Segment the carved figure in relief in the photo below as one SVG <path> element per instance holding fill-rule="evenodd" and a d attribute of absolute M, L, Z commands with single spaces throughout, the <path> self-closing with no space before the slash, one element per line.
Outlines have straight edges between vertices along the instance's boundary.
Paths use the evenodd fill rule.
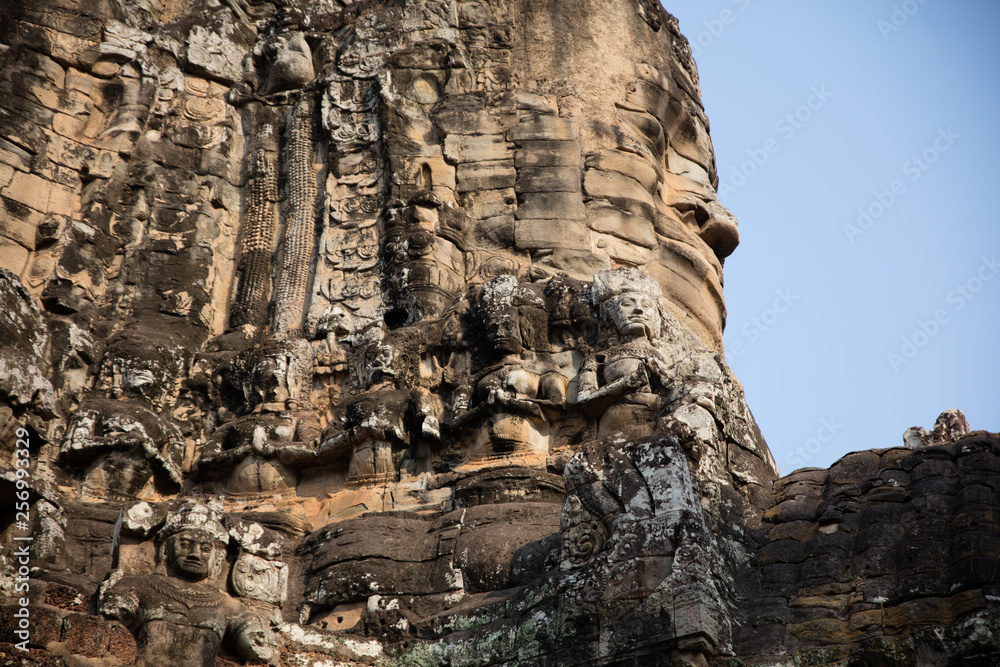
<path fill-rule="evenodd" d="M 132 498 L 154 490 L 157 483 L 170 490 L 176 490 L 182 480 L 181 466 L 185 447 L 180 431 L 163 414 L 172 404 L 175 380 L 182 371 L 182 360 L 178 349 L 167 340 L 137 331 L 117 336 L 110 344 L 103 359 L 98 387 L 111 396 L 93 396 L 84 400 L 70 421 L 59 454 L 59 463 L 73 469 L 85 468 L 84 490 L 91 495 Z"/>
<path fill-rule="evenodd" d="M 219 428 L 211 437 L 195 467 L 201 481 L 222 480 L 222 489 L 232 493 L 252 493 L 282 490 L 296 486 L 298 469 L 313 463 L 321 428 L 316 414 L 309 410 L 312 375 L 312 349 L 308 342 L 298 339 L 294 341 L 269 340 L 238 356 L 234 363 L 234 374 L 242 385 L 247 414 Z"/>
<path fill-rule="evenodd" d="M 219 578 L 226 563 L 225 552 L 230 536 L 219 520 L 217 508 L 190 501 L 170 517 L 157 535 L 157 568 L 153 575 L 112 577 L 112 585 L 101 593 L 100 612 L 123 622 L 135 636 L 137 644 L 136 667 L 190 667 L 196 665 L 213 666 L 223 638 L 231 638 L 236 652 L 245 661 L 266 662 L 272 659 L 273 649 L 265 643 L 263 630 L 257 618 L 238 600 L 220 589 Z"/>
<path fill-rule="evenodd" d="M 281 641 L 277 628 L 282 624 L 280 606 L 287 600 L 289 567 L 283 560 L 283 541 L 277 532 L 255 522 L 244 520 L 239 520 L 229 524 L 229 534 L 237 548 L 237 555 L 230 572 L 229 583 L 233 592 L 239 597 L 249 613 L 256 617 L 264 629 L 264 643 L 278 645 Z"/>
<path fill-rule="evenodd" d="M 422 190 L 414 195 L 402 211 L 394 211 L 384 230 L 382 247 L 387 269 L 386 282 L 388 300 L 394 309 L 386 318 L 409 324 L 427 317 L 439 317 L 461 296 L 466 284 L 464 252 L 468 218 L 460 211 L 444 205 L 430 190 Z"/>
<path fill-rule="evenodd" d="M 646 630 L 648 635 L 662 634 L 677 642 L 678 649 L 691 660 L 679 664 L 708 664 L 700 654 L 715 655 L 731 650 L 731 629 L 721 579 L 713 567 L 722 560 L 713 534 L 704 519 L 699 490 L 683 448 L 675 439 L 661 435 L 650 438 L 608 439 L 586 444 L 567 464 L 563 472 L 567 492 L 560 521 L 561 548 L 560 569 L 576 571 L 576 602 L 592 616 L 618 619 L 627 624 L 630 618 L 638 619 L 663 606 L 663 597 L 649 592 L 664 591 L 672 602 L 673 614 L 665 623 Z"/>
<path fill-rule="evenodd" d="M 634 436 L 651 434 L 662 403 L 662 397 L 668 391 L 669 375 L 666 359 L 658 348 L 663 321 L 660 287 L 654 280 L 634 268 L 605 269 L 596 274 L 591 289 L 591 300 L 598 312 L 602 329 L 603 349 L 588 358 L 581 369 L 578 392 L 578 403 L 599 419 L 599 436 L 622 431 Z"/>
<path fill-rule="evenodd" d="M 558 348 L 584 352 L 590 348 L 596 336 L 597 323 L 594 317 L 592 309 L 586 298 L 587 284 L 561 273 L 549 280 L 545 288 L 545 294 L 548 304 L 548 309 L 551 314 L 549 320 L 549 336 L 552 343 Z"/>
<path fill-rule="evenodd" d="M 440 440 L 439 418 L 441 411 L 440 401 L 425 388 L 412 386 L 414 357 L 412 350 L 406 350 L 395 336 L 382 334 L 377 329 L 373 340 L 363 350 L 364 391 L 348 403 L 344 420 L 345 431 L 328 433 L 319 449 L 317 460 L 321 463 L 348 460 L 347 480 L 351 482 L 381 482 L 395 480 L 403 460 L 409 461 L 408 474 L 429 471 L 429 443 Z"/>
<path fill-rule="evenodd" d="M 531 455 L 543 457 L 549 454 L 550 422 L 564 411 L 568 381 L 555 364 L 539 356 L 536 351 L 546 349 L 548 328 L 544 299 L 535 285 L 518 283 L 514 276 L 500 276 L 484 283 L 477 306 L 478 315 L 485 339 L 483 352 L 488 355 L 488 365 L 475 378 L 468 404 L 461 398 L 457 401 L 453 426 L 456 430 L 477 429 L 469 456 L 472 460 Z"/>

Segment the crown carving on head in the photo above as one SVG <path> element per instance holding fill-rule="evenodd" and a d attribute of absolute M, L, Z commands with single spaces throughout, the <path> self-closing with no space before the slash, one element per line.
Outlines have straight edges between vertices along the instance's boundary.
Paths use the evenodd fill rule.
<path fill-rule="evenodd" d="M 196 530 L 203 531 L 223 544 L 229 544 L 229 533 L 222 523 L 222 502 L 214 498 L 203 501 L 188 499 L 175 511 L 168 515 L 164 525 L 158 534 L 158 538 L 162 540 L 185 530 Z"/>
<path fill-rule="evenodd" d="M 534 284 L 522 283 L 513 275 L 505 274 L 490 279 L 483 284 L 479 299 L 481 307 L 487 312 L 493 312 L 513 307 L 531 307 L 541 309 L 545 309 L 545 301 L 540 287 Z"/>
<path fill-rule="evenodd" d="M 645 293 L 659 303 L 662 297 L 662 291 L 658 283 L 651 277 L 632 267 L 625 267 L 614 269 L 604 269 L 595 274 L 591 290 L 591 299 L 594 306 L 598 306 L 613 297 L 628 293 Z"/>

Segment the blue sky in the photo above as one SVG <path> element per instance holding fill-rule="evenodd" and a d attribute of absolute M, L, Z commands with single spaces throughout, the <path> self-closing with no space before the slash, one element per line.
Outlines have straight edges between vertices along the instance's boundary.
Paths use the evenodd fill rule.
<path fill-rule="evenodd" d="M 720 176 L 720 198 L 740 220 L 741 245 L 725 264 L 727 360 L 745 386 L 747 398 L 783 474 L 805 466 L 827 467 L 849 451 L 896 446 L 909 426 L 931 427 L 941 410 L 962 408 L 972 428 L 1000 432 L 1000 349 L 1000 213 L 996 201 L 1000 153 L 1000 3 L 990 0 L 852 0 L 775 3 L 761 0 L 663 0 L 695 50 Z"/>

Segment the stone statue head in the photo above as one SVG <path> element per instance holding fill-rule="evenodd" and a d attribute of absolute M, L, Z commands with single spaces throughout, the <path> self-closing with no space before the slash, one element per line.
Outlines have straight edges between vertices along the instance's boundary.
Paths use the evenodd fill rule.
<path fill-rule="evenodd" d="M 523 340 L 520 330 L 520 318 L 516 308 L 507 308 L 491 313 L 487 320 L 487 335 L 493 344 L 495 351 L 504 354 L 518 354 L 524 349 Z"/>
<path fill-rule="evenodd" d="M 204 503 L 188 499 L 176 512 L 171 513 L 157 536 L 159 542 L 158 559 L 169 575 L 191 581 L 217 578 L 225 564 L 225 554 L 230 535 L 220 521 L 221 505 L 219 501 Z"/>
<path fill-rule="evenodd" d="M 366 342 L 362 345 L 358 361 L 360 365 L 358 369 L 361 383 L 367 388 L 385 382 L 393 382 L 401 386 L 407 386 L 413 379 L 417 371 L 413 364 L 419 363 L 419 353 L 415 346 L 419 341 L 408 328 L 386 332 L 383 328 L 371 328 L 362 336 Z"/>
<path fill-rule="evenodd" d="M 273 58 L 270 64 L 268 94 L 291 89 L 301 88 L 311 82 L 315 76 L 312 52 L 303 32 L 294 32 L 289 34 L 276 37 L 271 47 Z"/>
<path fill-rule="evenodd" d="M 212 536 L 202 530 L 185 530 L 166 539 L 166 558 L 165 562 L 168 572 L 172 576 L 193 581 L 199 581 L 210 577 L 218 568 L 220 561 L 224 556 L 224 547 Z"/>
<path fill-rule="evenodd" d="M 625 268 L 602 270 L 596 275 L 591 289 L 591 297 L 595 306 L 598 310 L 602 324 L 609 329 L 608 336 L 620 339 L 629 339 L 646 338 L 651 341 L 656 341 L 661 337 L 664 318 L 661 305 L 662 293 L 660 287 L 653 279 L 634 268 Z"/>
<path fill-rule="evenodd" d="M 364 357 L 364 362 L 366 379 L 369 385 L 376 384 L 385 380 L 395 378 L 397 374 L 397 352 L 391 344 L 383 339 L 371 344 L 365 348 Z"/>
<path fill-rule="evenodd" d="M 233 364 L 234 375 L 242 389 L 247 407 L 252 410 L 258 405 L 273 406 L 282 405 L 289 408 L 307 406 L 310 402 L 312 371 L 312 352 L 308 343 L 302 339 L 290 340 L 269 339 L 238 355 Z"/>
<path fill-rule="evenodd" d="M 490 352 L 496 355 L 518 354 L 524 349 L 541 350 L 547 348 L 548 322 L 544 298 L 539 288 L 532 284 L 519 283 L 516 277 L 509 275 L 502 275 L 484 282 L 478 301 L 479 317 Z"/>
<path fill-rule="evenodd" d="M 113 338 L 106 349 L 102 363 L 100 384 L 115 398 L 146 399 L 155 405 L 161 405 L 170 399 L 177 379 L 183 369 L 183 358 L 181 349 L 165 336 L 138 330 L 122 332 Z"/>

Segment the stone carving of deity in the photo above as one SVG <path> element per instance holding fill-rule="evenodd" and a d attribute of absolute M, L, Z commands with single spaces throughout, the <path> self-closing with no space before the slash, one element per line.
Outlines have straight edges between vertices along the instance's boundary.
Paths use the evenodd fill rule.
<path fill-rule="evenodd" d="M 647 435 L 652 432 L 669 384 L 666 358 L 659 349 L 663 317 L 661 302 L 662 294 L 658 284 L 651 278 L 633 268 L 605 269 L 596 274 L 591 289 L 591 300 L 600 317 L 602 343 L 599 350 L 585 361 L 579 377 L 578 403 L 599 419 L 599 435 L 623 432 L 636 436 Z"/>
<path fill-rule="evenodd" d="M 287 341 L 269 340 L 238 356 L 234 363 L 234 375 L 241 381 L 247 414 L 220 427 L 211 437 L 196 466 L 199 478 L 203 480 L 222 480 L 223 489 L 232 493 L 254 493 L 283 490 L 295 486 L 299 469 L 314 462 L 317 442 L 321 433 L 320 423 L 314 412 L 309 410 L 311 385 L 311 346 L 303 340 Z"/>
<path fill-rule="evenodd" d="M 401 323 L 414 323 L 426 317 L 439 317 L 461 296 L 466 284 L 464 251 L 467 220 L 461 212 L 444 204 L 430 191 L 422 190 L 411 197 L 406 207 L 386 227 L 383 237 L 383 253 L 388 269 L 388 297 L 394 308 L 386 318 L 398 317 Z"/>
<path fill-rule="evenodd" d="M 129 498 L 139 496 L 159 484 L 175 490 L 182 480 L 181 465 L 184 453 L 184 441 L 177 427 L 162 415 L 171 404 L 173 384 L 181 371 L 181 359 L 175 347 L 157 337 L 133 333 L 119 336 L 110 343 L 102 364 L 99 383 L 101 394 L 86 398 L 70 421 L 58 460 L 66 466 L 85 469 L 85 490 L 92 495 Z"/>
<path fill-rule="evenodd" d="M 568 381 L 553 363 L 539 356 L 536 351 L 546 347 L 548 327 L 543 295 L 531 285 L 519 285 L 516 278 L 508 275 L 491 279 L 484 284 L 477 305 L 477 315 L 483 334 L 484 353 L 488 365 L 475 376 L 468 405 L 457 404 L 453 427 L 458 430 L 471 429 L 474 433 L 471 448 L 466 454 L 470 460 L 499 459 L 513 457 L 544 458 L 549 452 L 550 426 L 553 418 L 564 411 Z"/>
<path fill-rule="evenodd" d="M 196 502 L 189 502 L 169 518 L 158 534 L 158 565 L 155 573 L 147 576 L 122 576 L 101 594 L 100 608 L 103 614 L 123 622 L 135 636 L 137 644 L 136 667 L 172 667 L 213 666 L 223 638 L 231 639 L 236 653 L 245 661 L 268 662 L 274 653 L 264 640 L 264 633 L 256 617 L 239 601 L 220 588 L 219 578 L 226 563 L 225 552 L 230 536 L 212 508 Z"/>
<path fill-rule="evenodd" d="M 412 354 L 404 349 L 393 336 L 376 332 L 374 339 L 363 350 L 363 391 L 348 403 L 344 420 L 346 429 L 325 436 L 318 453 L 318 462 L 326 463 L 344 459 L 349 460 L 347 478 L 349 482 L 363 483 L 395 481 L 404 458 L 411 460 L 419 468 L 426 468 L 426 462 L 415 461 L 418 457 L 405 455 L 419 440 L 439 441 L 439 402 L 425 389 L 412 386 Z"/>

